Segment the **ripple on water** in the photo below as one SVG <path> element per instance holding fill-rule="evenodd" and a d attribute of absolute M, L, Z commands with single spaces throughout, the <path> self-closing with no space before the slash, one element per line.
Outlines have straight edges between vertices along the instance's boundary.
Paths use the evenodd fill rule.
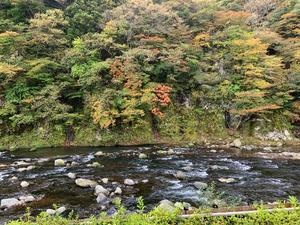
<path fill-rule="evenodd" d="M 231 169 L 235 170 L 239 170 L 246 171 L 251 169 L 251 166 L 247 164 L 251 163 L 249 162 L 242 161 L 244 162 L 234 160 L 229 158 L 222 158 L 218 161 L 222 161 L 227 163 L 225 164 L 231 167 Z"/>

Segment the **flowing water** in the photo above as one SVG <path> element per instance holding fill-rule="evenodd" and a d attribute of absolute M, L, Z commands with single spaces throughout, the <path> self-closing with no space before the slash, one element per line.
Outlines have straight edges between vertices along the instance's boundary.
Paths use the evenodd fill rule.
<path fill-rule="evenodd" d="M 92 188 L 83 188 L 76 186 L 75 182 L 66 175 L 70 172 L 76 173 L 77 177 L 91 179 L 97 181 L 107 189 L 113 190 L 120 186 L 123 192 L 121 196 L 123 204 L 132 211 L 136 204 L 136 197 L 143 196 L 146 204 L 150 209 L 162 199 L 190 202 L 194 207 L 200 205 L 201 195 L 192 184 L 197 180 L 208 184 L 215 183 L 216 190 L 239 200 L 240 204 L 247 204 L 260 201 L 269 202 L 287 198 L 291 195 L 300 198 L 300 161 L 287 158 L 278 159 L 273 157 L 258 157 L 255 151 L 249 151 L 195 148 L 173 148 L 174 152 L 169 154 L 158 154 L 163 147 L 145 146 L 143 147 L 121 147 L 87 148 L 82 147 L 41 149 L 33 152 L 24 151 L 8 152 L 0 152 L 0 199 L 17 197 L 31 194 L 40 200 L 19 207 L 6 210 L 0 210 L 0 224 L 7 220 L 17 218 L 24 214 L 26 207 L 30 207 L 35 214 L 53 207 L 53 204 L 62 205 L 66 207 L 68 211 L 72 210 L 81 217 L 87 217 L 93 214 L 99 214 L 101 207 L 96 201 Z M 63 158 L 67 163 L 78 162 L 76 166 L 55 167 L 53 161 L 58 158 Z M 133 186 L 127 186 L 122 183 L 126 177 L 138 182 Z M 235 178 L 235 183 L 223 183 L 217 180 L 221 178 Z M 178 179 L 173 175 L 181 171 L 185 174 L 185 179 Z M 20 186 L 21 181 L 28 181 L 31 185 L 25 189 Z M 94 162 L 98 162 L 103 166 L 94 168 L 86 166 Z M 34 165 L 33 169 L 21 172 L 17 169 Z M 93 154 L 98 151 L 103 151 L 107 155 L 98 157 Z M 148 155 L 148 159 L 141 159 L 137 156 L 142 152 Z M 101 183 L 101 178 L 108 178 L 109 182 L 105 184 Z M 113 207 L 107 209 L 108 213 L 112 213 Z M 11 180 L 15 175 L 18 180 Z M 145 184 L 142 180 L 148 180 Z"/>

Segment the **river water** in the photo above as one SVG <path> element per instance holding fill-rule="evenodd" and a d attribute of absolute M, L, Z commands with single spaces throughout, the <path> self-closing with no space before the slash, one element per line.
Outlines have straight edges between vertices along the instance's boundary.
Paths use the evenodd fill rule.
<path fill-rule="evenodd" d="M 143 196 L 145 202 L 149 209 L 163 199 L 188 202 L 196 207 L 202 205 L 204 196 L 193 186 L 193 182 L 199 181 L 215 185 L 216 191 L 223 192 L 225 197 L 242 205 L 250 204 L 254 202 L 271 202 L 281 199 L 287 199 L 290 195 L 300 198 L 300 161 L 287 158 L 259 157 L 256 151 L 243 151 L 235 149 L 173 148 L 169 155 L 158 150 L 171 150 L 163 147 L 144 146 L 142 147 L 117 147 L 85 148 L 79 147 L 42 149 L 32 152 L 21 150 L 13 152 L 0 152 L 0 200 L 6 198 L 17 198 L 21 196 L 32 195 L 40 200 L 6 210 L 0 210 L 0 224 L 8 220 L 17 218 L 23 215 L 26 207 L 30 207 L 34 215 L 54 206 L 53 204 L 66 207 L 68 211 L 72 210 L 81 217 L 87 217 L 93 214 L 99 214 L 101 207 L 96 201 L 92 188 L 83 188 L 76 186 L 75 182 L 66 175 L 70 172 L 76 173 L 77 177 L 90 179 L 97 181 L 106 188 L 110 190 L 120 187 L 123 192 L 121 196 L 123 204 L 130 210 L 134 210 L 136 197 Z M 59 158 L 64 159 L 66 163 L 77 162 L 75 166 L 54 167 L 54 160 Z M 124 178 L 131 178 L 137 183 L 133 186 L 124 185 Z M 221 178 L 235 178 L 233 183 L 223 183 L 218 180 Z M 28 181 L 31 185 L 25 189 L 20 186 L 21 181 Z M 148 155 L 148 159 L 141 159 L 137 156 L 142 152 Z M 184 179 L 178 179 L 175 175 L 180 171 L 184 173 Z M 106 156 L 95 157 L 94 153 L 101 150 Z M 87 167 L 94 162 L 99 162 L 102 167 Z M 20 168 L 25 168 L 32 165 L 36 168 L 20 172 Z M 101 178 L 108 178 L 109 182 L 105 184 L 101 183 Z M 109 206 L 106 210 L 111 214 L 115 208 Z M 18 180 L 11 180 L 15 175 Z M 149 180 L 144 184 L 143 180 Z"/>

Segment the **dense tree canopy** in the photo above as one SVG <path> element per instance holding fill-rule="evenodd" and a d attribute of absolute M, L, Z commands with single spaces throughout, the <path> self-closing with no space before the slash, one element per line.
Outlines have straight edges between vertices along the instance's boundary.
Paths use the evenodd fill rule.
<path fill-rule="evenodd" d="M 101 129 L 109 129 L 113 127 L 130 126 L 142 120 L 150 119 L 154 124 L 166 118 L 170 107 L 179 109 L 186 108 L 206 110 L 216 108 L 240 119 L 239 125 L 244 121 L 279 113 L 286 116 L 291 123 L 298 124 L 300 119 L 300 3 L 296 0 L 163 0 L 159 1 L 145 0 L 89 0 L 55 1 L 23 0 L 3 0 L 0 5 L 0 135 L 18 132 L 42 126 L 47 127 L 59 124 L 66 127 L 89 123 L 93 123 Z"/>

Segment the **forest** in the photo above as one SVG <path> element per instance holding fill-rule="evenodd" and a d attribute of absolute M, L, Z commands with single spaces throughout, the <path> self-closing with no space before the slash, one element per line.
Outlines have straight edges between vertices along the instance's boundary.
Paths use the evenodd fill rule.
<path fill-rule="evenodd" d="M 1 0 L 0 7 L 0 146 L 26 147 L 39 146 L 129 144 L 181 141 L 193 142 L 204 137 L 226 138 L 233 135 L 254 137 L 258 130 L 262 133 L 275 130 L 292 132 L 295 137 L 300 135 L 300 2 L 295 0 L 57 0 Z"/>

